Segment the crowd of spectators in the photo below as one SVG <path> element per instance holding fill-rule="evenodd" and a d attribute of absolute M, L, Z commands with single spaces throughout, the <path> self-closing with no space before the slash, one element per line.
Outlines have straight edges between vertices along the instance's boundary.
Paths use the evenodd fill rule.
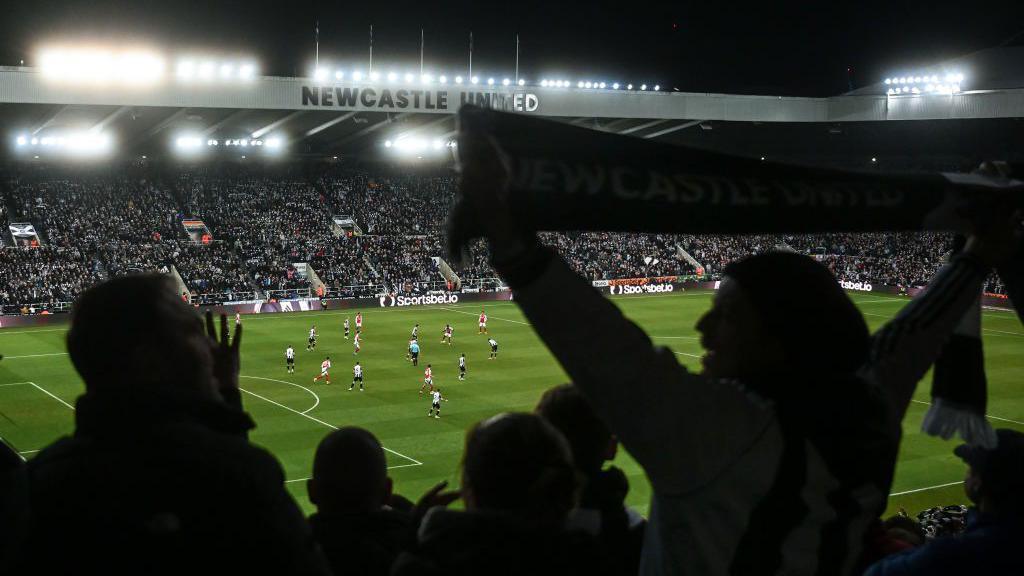
<path fill-rule="evenodd" d="M 380 292 L 419 292 L 445 282 L 432 258 L 443 256 L 444 225 L 457 181 L 448 173 L 368 172 L 344 167 L 313 175 L 290 171 L 263 173 L 227 168 L 202 169 L 155 182 L 142 175 L 89 174 L 80 178 L 42 172 L 16 179 L 2 206 L 6 221 L 34 222 L 44 245 L 74 249 L 48 255 L 51 269 L 63 268 L 56 260 L 69 253 L 73 258 L 64 268 L 78 270 L 95 256 L 113 277 L 137 270 L 166 270 L 172 262 L 193 292 L 205 294 L 204 301 L 224 300 L 239 292 L 261 291 L 293 295 L 313 294 L 313 284 L 294 265 L 305 261 L 324 283 L 326 295 L 345 297 L 372 296 Z M 940 266 L 951 245 L 951 237 L 941 234 L 835 234 L 762 236 L 672 235 L 608 233 L 543 233 L 542 241 L 558 250 L 574 270 L 589 279 L 703 274 L 715 280 L 730 261 L 781 247 L 817 257 L 841 280 L 908 287 L 923 285 Z M 486 249 L 481 245 L 471 248 L 465 263 L 451 262 L 465 286 L 496 285 Z M 23 285 L 8 289 L 5 305 L 32 295 L 41 299 L 71 298 L 90 282 L 74 282 L 55 274 L 61 282 L 50 289 L 37 277 L 28 293 Z M 187 217 L 201 219 L 221 244 L 208 251 L 187 247 L 180 219 Z M 337 214 L 352 217 L 355 227 L 343 231 L 331 218 Z M 1004 288 L 994 274 L 985 289 L 1002 294 Z M 682 257 L 681 249 L 689 253 L 697 265 Z"/>
<path fill-rule="evenodd" d="M 36 248 L 0 248 L 0 305 L 8 312 L 21 309 L 23 305 L 33 305 L 44 309 L 54 303 L 72 301 L 78 294 L 101 280 L 97 263 L 90 255 L 75 246 L 44 246 Z"/>

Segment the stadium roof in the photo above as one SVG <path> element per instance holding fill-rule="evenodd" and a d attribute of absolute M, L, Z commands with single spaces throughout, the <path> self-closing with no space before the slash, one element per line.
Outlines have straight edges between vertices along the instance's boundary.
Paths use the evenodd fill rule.
<path fill-rule="evenodd" d="M 699 138 L 726 146 L 745 145 L 756 156 L 758 147 L 769 153 L 791 134 L 808 133 L 807 143 L 823 138 L 851 142 L 863 136 L 864 146 L 854 146 L 858 153 L 873 145 L 898 144 L 902 150 L 921 144 L 896 125 L 912 121 L 943 120 L 942 153 L 959 154 L 959 148 L 978 149 L 978 142 L 994 127 L 987 121 L 1024 118 L 1024 81 L 997 75 L 971 77 L 960 93 L 888 95 L 874 88 L 827 98 L 814 98 L 688 93 L 646 90 L 567 86 L 461 84 L 386 80 L 364 81 L 254 76 L 230 82 L 187 80 L 171 75 L 161 81 L 138 85 L 112 81 L 91 83 L 53 77 L 40 68 L 4 67 L 0 69 L 0 134 L 5 139 L 41 137 L 61 130 L 100 131 L 113 135 L 121 152 L 156 153 L 167 148 L 184 134 L 198 143 L 214 141 L 221 145 L 270 138 L 283 139 L 292 154 L 329 155 L 360 154 L 407 133 L 443 141 L 455 135 L 455 111 L 465 102 L 548 117 L 575 124 L 648 138 L 690 143 Z M 1019 123 L 1002 121 L 995 130 L 995 142 L 1008 130 L 1019 137 Z M 968 61 L 981 68 L 980 61 L 991 63 L 998 57 L 981 53 Z M 759 126 L 765 142 L 751 136 L 751 125 Z M 964 130 L 979 134 L 964 138 Z M 1005 51 L 999 58 L 1013 57 Z"/>

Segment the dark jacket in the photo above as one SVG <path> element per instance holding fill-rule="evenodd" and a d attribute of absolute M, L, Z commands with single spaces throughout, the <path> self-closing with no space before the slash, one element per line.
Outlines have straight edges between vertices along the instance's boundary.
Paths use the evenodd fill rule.
<path fill-rule="evenodd" d="M 427 514 L 420 529 L 417 543 L 414 550 L 401 554 L 391 573 L 396 576 L 450 576 L 486 574 L 490 576 L 556 575 L 583 574 L 590 576 L 608 573 L 600 563 L 598 551 L 593 540 L 579 533 L 569 533 L 559 527 L 547 526 L 508 513 L 477 511 L 468 512 L 435 508 Z"/>
<path fill-rule="evenodd" d="M 85 573 L 122 574 L 326 574 L 326 566 L 297 505 L 284 488 L 281 466 L 269 453 L 248 443 L 246 433 L 254 424 L 245 412 L 180 391 L 146 391 L 82 395 L 77 402 L 75 433 L 45 448 L 29 464 L 29 481 L 33 519 L 20 573 L 42 574 Z"/>
<path fill-rule="evenodd" d="M 1018 548 L 1024 536 L 1024 517 L 1018 516 L 999 517 L 992 515 L 983 515 L 972 512 L 969 517 L 966 530 L 960 535 L 936 538 L 918 549 L 890 556 L 876 563 L 866 572 L 865 576 L 908 576 L 913 575 L 932 576 L 976 574 L 981 575 L 999 575 L 1024 574 L 1024 556 Z"/>
<path fill-rule="evenodd" d="M 400 553 L 413 539 L 411 519 L 408 514 L 389 509 L 383 509 L 371 514 L 336 515 L 314 514 L 309 519 L 314 537 L 322 549 L 335 576 L 385 576 L 389 574 L 393 563 Z"/>

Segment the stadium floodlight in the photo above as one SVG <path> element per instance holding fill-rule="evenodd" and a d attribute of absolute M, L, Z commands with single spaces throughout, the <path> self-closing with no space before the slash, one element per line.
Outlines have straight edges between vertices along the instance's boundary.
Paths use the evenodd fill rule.
<path fill-rule="evenodd" d="M 218 140 L 214 139 L 208 139 L 206 144 L 208 145 L 206 146 L 218 146 L 219 144 Z"/>
<path fill-rule="evenodd" d="M 628 84 L 627 86 L 627 90 L 633 90 L 633 86 L 632 84 Z"/>
<path fill-rule="evenodd" d="M 428 74 L 423 74 L 420 79 L 421 83 L 425 84 L 429 84 L 433 82 L 433 78 L 432 75 Z"/>
<path fill-rule="evenodd" d="M 540 83 L 540 86 L 543 87 L 547 87 L 547 81 L 546 79 L 542 79 Z"/>
<path fill-rule="evenodd" d="M 519 79 L 518 81 L 518 85 L 521 86 L 525 86 L 526 81 L 524 80 L 526 79 Z"/>
<path fill-rule="evenodd" d="M 660 85 L 655 85 L 653 88 L 654 91 L 659 91 L 660 89 Z"/>
<path fill-rule="evenodd" d="M 477 76 L 473 76 L 470 80 L 472 84 L 476 85 L 477 84 L 479 83 L 479 77 Z"/>
<path fill-rule="evenodd" d="M 239 141 L 239 145 L 243 147 L 248 147 L 248 145 L 249 143 L 247 139 L 242 139 Z"/>
<path fill-rule="evenodd" d="M 39 139 L 34 137 L 31 140 L 31 144 L 34 146 L 38 144 L 39 143 Z"/>
<path fill-rule="evenodd" d="M 396 82 L 398 78 L 398 77 L 397 73 L 393 72 L 389 72 L 387 76 L 387 80 L 390 82 Z"/>
<path fill-rule="evenodd" d="M 502 85 L 504 86 L 508 86 L 511 84 L 511 80 L 508 78 L 504 78 L 502 81 Z"/>
<path fill-rule="evenodd" d="M 577 88 L 583 88 L 585 84 L 583 81 L 578 81 L 577 84 Z"/>
<path fill-rule="evenodd" d="M 459 85 L 461 85 L 463 82 L 463 78 L 460 76 L 456 76 L 455 79 L 455 83 Z"/>
<path fill-rule="evenodd" d="M 179 136 L 175 139 L 175 146 L 179 151 L 187 153 L 193 153 L 199 150 L 203 144 L 203 140 L 200 136 L 194 135 L 185 135 Z"/>
<path fill-rule="evenodd" d="M 183 80 L 191 80 L 195 75 L 196 71 L 194 62 L 190 60 L 183 60 L 178 63 L 177 70 L 177 76 Z"/>
<path fill-rule="evenodd" d="M 585 81 L 584 87 L 588 89 L 592 88 L 593 84 L 592 82 L 588 81 L 586 83 Z"/>
<path fill-rule="evenodd" d="M 362 80 L 363 75 L 361 71 L 357 70 L 352 72 L 352 79 L 357 82 Z"/>
<path fill-rule="evenodd" d="M 248 80 L 252 79 L 255 75 L 255 65 L 247 63 L 240 66 L 239 71 L 239 78 L 243 80 Z"/>
<path fill-rule="evenodd" d="M 231 77 L 233 73 L 233 65 L 226 63 L 220 65 L 220 77 L 226 79 Z"/>
<path fill-rule="evenodd" d="M 439 139 L 434 139 L 432 145 L 435 150 L 439 150 L 443 148 L 444 146 L 443 142 Z"/>
<path fill-rule="evenodd" d="M 414 80 L 414 75 L 411 73 L 407 73 L 404 75 L 404 79 L 406 83 L 412 83 Z"/>
<path fill-rule="evenodd" d="M 488 78 L 487 83 L 488 86 L 493 86 L 495 82 L 495 80 L 492 76 L 491 78 Z"/>
<path fill-rule="evenodd" d="M 877 162 L 877 158 L 876 157 L 872 157 L 871 160 L 872 163 L 876 163 Z"/>
<path fill-rule="evenodd" d="M 640 87 L 640 88 L 641 91 L 645 91 L 647 89 L 647 85 L 646 84 L 642 84 Z"/>
<path fill-rule="evenodd" d="M 447 77 L 444 75 L 440 75 L 438 79 L 439 83 L 442 84 L 447 84 Z"/>
<path fill-rule="evenodd" d="M 601 89 L 605 89 L 606 87 L 606 83 L 602 82 L 601 82 L 598 87 Z"/>
<path fill-rule="evenodd" d="M 370 80 L 375 82 L 379 80 L 380 76 L 379 72 L 374 71 L 369 74 L 369 78 Z"/>
<path fill-rule="evenodd" d="M 339 81 L 343 79 L 344 77 L 344 72 L 341 70 L 337 70 L 334 75 L 335 79 L 335 80 Z"/>
<path fill-rule="evenodd" d="M 215 67 L 215 63 L 211 61 L 205 61 L 200 64 L 198 68 L 198 75 L 201 79 L 208 80 L 212 79 L 214 77 Z"/>
<path fill-rule="evenodd" d="M 614 90 L 618 90 L 620 85 L 617 82 L 612 84 L 612 89 Z"/>
<path fill-rule="evenodd" d="M 327 69 L 323 68 L 317 68 L 314 72 L 314 78 L 318 81 L 324 81 L 328 78 L 328 73 Z"/>
<path fill-rule="evenodd" d="M 282 139 L 278 137 L 271 137 L 266 140 L 266 147 L 273 149 L 278 149 L 282 147 L 283 143 Z"/>
<path fill-rule="evenodd" d="M 393 144 L 391 140 L 386 140 L 384 143 L 385 147 L 387 148 L 391 148 Z"/>
<path fill-rule="evenodd" d="M 885 78 L 884 82 L 886 85 L 890 85 L 892 81 L 892 79 L 890 78 Z"/>
<path fill-rule="evenodd" d="M 28 139 L 24 136 L 18 136 L 16 139 L 16 144 L 19 146 L 24 146 L 28 143 Z"/>

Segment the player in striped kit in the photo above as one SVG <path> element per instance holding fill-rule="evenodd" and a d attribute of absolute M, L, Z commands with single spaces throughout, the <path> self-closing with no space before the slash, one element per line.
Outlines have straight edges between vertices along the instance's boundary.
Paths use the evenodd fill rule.
<path fill-rule="evenodd" d="M 358 361 L 356 362 L 353 368 L 353 381 L 348 390 L 351 392 L 358 381 L 360 391 L 364 391 L 363 380 L 363 369 Z"/>
<path fill-rule="evenodd" d="M 442 396 L 439 388 L 431 393 L 432 404 L 431 408 L 428 412 L 428 418 L 432 416 L 438 419 L 440 418 L 440 402 L 447 402 L 448 400 Z"/>

